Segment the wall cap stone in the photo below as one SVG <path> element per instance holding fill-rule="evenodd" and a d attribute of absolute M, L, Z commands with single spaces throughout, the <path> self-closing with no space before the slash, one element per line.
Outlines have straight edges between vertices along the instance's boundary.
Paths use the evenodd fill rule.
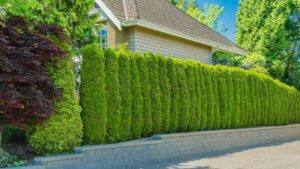
<path fill-rule="evenodd" d="M 133 141 L 122 143 L 113 144 L 103 145 L 97 145 L 87 146 L 75 147 L 75 152 L 81 152 L 85 151 L 100 150 L 113 149 L 123 147 L 134 147 L 150 145 L 158 144 L 162 144 L 163 142 L 160 140 L 149 140 L 145 141 L 141 140 L 142 141 Z"/>
<path fill-rule="evenodd" d="M 186 137 L 204 135 L 210 135 L 223 134 L 237 132 L 243 132 L 254 131 L 271 130 L 281 129 L 290 128 L 296 128 L 300 127 L 300 124 L 294 124 L 296 125 L 278 126 L 272 126 L 260 127 L 250 128 L 234 129 L 216 130 L 205 131 L 193 132 L 185 133 L 167 134 L 162 134 L 153 136 L 153 139 L 157 140 L 171 138 L 182 137 Z"/>
<path fill-rule="evenodd" d="M 56 161 L 70 160 L 83 158 L 85 157 L 84 154 L 67 154 L 65 155 L 58 155 L 54 156 L 38 157 L 34 158 L 34 162 L 37 163 L 51 162 Z"/>
<path fill-rule="evenodd" d="M 45 166 L 39 165 L 28 165 L 26 166 L 14 167 L 4 168 L 0 168 L 3 169 L 46 169 Z"/>

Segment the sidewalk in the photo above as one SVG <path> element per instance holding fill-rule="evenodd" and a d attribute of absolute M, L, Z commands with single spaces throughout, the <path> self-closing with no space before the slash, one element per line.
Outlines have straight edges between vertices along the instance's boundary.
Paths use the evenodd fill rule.
<path fill-rule="evenodd" d="M 226 154 L 207 157 L 203 157 L 202 159 L 182 162 L 165 164 L 161 164 L 145 169 L 300 169 L 300 141 L 295 142 L 287 143 L 276 145 L 272 145 L 264 147 L 260 147 Z"/>

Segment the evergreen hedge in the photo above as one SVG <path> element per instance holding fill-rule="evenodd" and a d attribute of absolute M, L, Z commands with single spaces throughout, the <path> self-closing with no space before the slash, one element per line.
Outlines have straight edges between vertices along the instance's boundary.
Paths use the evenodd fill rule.
<path fill-rule="evenodd" d="M 75 76 L 73 71 L 74 67 L 71 57 L 67 57 L 67 58 L 60 62 L 56 64 L 47 66 L 49 74 L 52 78 L 56 86 L 61 90 L 63 94 L 61 98 L 54 103 L 55 114 L 48 119 L 41 125 L 34 127 L 30 133 L 29 131 L 29 136 L 28 140 L 34 151 L 39 154 L 59 154 L 73 151 L 74 146 L 79 146 L 82 141 L 82 121 L 80 115 L 81 109 L 79 105 L 78 99 L 75 92 Z M 103 131 L 97 129 L 98 132 L 88 133 L 90 138 L 95 138 L 94 134 L 98 135 L 98 133 Z M 85 121 L 85 124 L 91 125 L 90 122 Z M 98 95 L 97 100 L 104 96 Z M 100 123 L 103 123 L 102 118 Z M 91 94 L 87 92 L 86 94 Z"/>
<path fill-rule="evenodd" d="M 83 131 L 84 133 L 84 144 L 97 144 L 105 142 L 106 131 L 107 115 L 107 107 L 105 91 L 105 76 L 104 55 L 98 47 L 97 45 L 92 45 L 84 48 L 81 50 L 85 54 L 82 61 L 81 82 L 82 82 L 81 87 L 81 103 L 82 109 L 81 117 L 83 121 L 84 125 Z M 123 130 L 125 133 L 126 129 Z"/>
<path fill-rule="evenodd" d="M 82 70 L 81 104 L 83 108 L 84 135 L 86 143 L 90 144 L 103 142 L 110 143 L 149 136 L 153 134 L 220 129 L 283 125 L 300 122 L 300 93 L 295 89 L 265 75 L 243 70 L 239 68 L 231 68 L 223 66 L 215 66 L 207 65 L 194 61 L 186 61 L 170 58 L 166 58 L 148 53 L 144 55 L 131 53 L 127 51 L 120 51 L 116 52 L 112 50 L 101 51 L 95 47 L 83 49 L 83 56 L 84 60 Z"/>

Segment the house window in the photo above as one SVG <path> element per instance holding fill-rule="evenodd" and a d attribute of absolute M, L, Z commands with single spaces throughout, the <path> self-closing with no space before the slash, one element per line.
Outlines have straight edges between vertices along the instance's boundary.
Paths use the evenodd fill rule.
<path fill-rule="evenodd" d="M 100 44 L 102 49 L 106 49 L 107 47 L 107 36 L 108 32 L 107 34 L 107 28 L 103 26 L 100 30 L 99 36 L 100 38 Z"/>

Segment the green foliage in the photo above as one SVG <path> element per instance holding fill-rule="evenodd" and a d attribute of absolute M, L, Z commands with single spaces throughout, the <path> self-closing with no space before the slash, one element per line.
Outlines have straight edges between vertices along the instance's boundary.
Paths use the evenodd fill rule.
<path fill-rule="evenodd" d="M 202 67 L 199 63 L 196 67 L 199 77 L 199 79 L 200 93 L 199 92 L 201 99 L 200 97 L 201 102 L 200 106 L 201 112 L 200 125 L 200 129 L 202 130 L 207 129 L 208 124 L 207 120 L 208 122 L 208 104 L 209 104 L 207 100 L 208 96 L 206 95 L 208 94 L 207 89 L 208 89 L 205 82 L 206 78 L 205 78 L 206 76 L 204 67 Z"/>
<path fill-rule="evenodd" d="M 18 128 L 10 126 L 4 126 L 3 129 L 2 135 L 0 135 L 0 146 L 1 148 L 1 144 L 6 144 L 12 142 L 20 142 L 24 140 L 26 140 L 26 133 Z"/>
<path fill-rule="evenodd" d="M 148 63 L 145 57 L 142 56 L 138 54 L 136 54 L 137 64 L 139 73 L 139 78 L 140 76 L 142 90 L 143 106 L 143 127 L 142 136 L 147 136 L 151 133 L 152 129 L 152 124 L 151 105 L 150 91 L 151 89 L 149 77 L 149 74 L 151 70 L 151 69 L 148 68 Z"/>
<path fill-rule="evenodd" d="M 118 76 L 119 70 L 119 60 L 117 55 L 115 51 L 111 49 L 107 49 L 105 52 L 105 64 L 106 90 L 107 112 L 107 142 L 113 143 L 119 141 L 120 137 L 120 133 L 121 117 L 121 104 L 120 91 L 119 74 Z"/>
<path fill-rule="evenodd" d="M 137 66 L 136 59 L 131 59 L 131 65 L 130 63 L 131 69 L 131 82 L 132 88 L 131 86 L 132 102 L 132 114 L 131 133 L 131 139 L 135 139 L 140 138 L 141 134 L 143 130 L 143 105 L 142 90 L 140 78 L 139 73 Z"/>
<path fill-rule="evenodd" d="M 241 1 L 239 10 L 237 16 L 237 30 L 236 39 L 239 45 L 253 53 L 245 61 L 251 68 L 257 71 L 266 71 L 273 77 L 281 80 L 289 84 L 299 88 L 300 75 L 299 46 L 300 32 L 299 34 L 300 22 L 300 4 L 298 0 L 264 0 L 262 1 L 250 0 Z"/>
<path fill-rule="evenodd" d="M 178 85 L 177 74 L 174 61 L 173 59 L 168 59 L 167 63 L 168 71 L 168 76 L 170 83 L 170 94 L 171 98 L 170 103 L 170 132 L 176 132 L 178 128 L 179 117 L 178 102 L 179 97 L 178 90 Z"/>
<path fill-rule="evenodd" d="M 81 46 L 84 44 L 96 41 L 96 35 L 93 30 L 97 30 L 96 23 L 98 15 L 88 16 L 88 14 L 93 7 L 94 3 L 94 0 L 74 1 L 63 1 L 41 0 L 0 0 L 0 5 L 4 8 L 6 16 L 22 16 L 28 19 L 41 23 L 50 24 L 54 24 L 58 25 L 64 29 L 67 35 L 72 39 L 73 45 L 77 46 Z"/>
<path fill-rule="evenodd" d="M 218 89 L 215 91 L 218 91 L 219 101 L 220 120 L 220 127 L 223 128 L 227 128 L 228 120 L 228 114 L 231 112 L 228 112 L 228 107 L 227 101 L 228 103 L 228 97 L 227 99 L 228 93 L 226 92 L 229 92 L 226 85 L 226 76 L 227 72 L 226 71 L 223 67 L 219 66 L 216 67 L 216 71 L 217 79 L 216 77 Z"/>
<path fill-rule="evenodd" d="M 106 98 L 108 107 L 112 108 L 108 115 L 112 119 L 110 123 L 105 123 L 107 130 L 116 131 L 120 133 L 117 138 L 116 132 L 107 132 L 106 138 L 115 138 L 105 140 L 109 143 L 150 136 L 150 135 L 169 132 L 171 133 L 180 132 L 236 128 L 257 127 L 261 126 L 291 124 L 300 121 L 300 111 L 299 107 L 300 93 L 296 89 L 286 85 L 264 74 L 232 67 L 204 65 L 194 61 L 186 61 L 170 58 L 165 58 L 148 53 L 144 55 L 131 53 L 120 49 L 117 53 L 110 50 L 105 52 L 104 58 L 106 65 L 105 73 L 106 83 L 106 93 L 101 96 Z M 86 83 L 86 87 L 95 88 L 95 83 Z M 101 98 L 99 95 L 92 99 L 97 101 Z M 80 92 L 89 92 L 93 93 L 96 90 L 82 91 Z M 85 120 L 84 124 L 93 122 L 90 120 Z M 120 114 L 111 112 L 119 110 Z M 94 67 L 98 64 L 90 64 Z M 126 104 L 131 105 L 131 109 Z M 94 116 L 91 112 L 89 116 Z M 100 117 L 95 117 L 102 121 Z M 110 76 L 110 80 L 106 79 Z M 131 104 L 129 102 L 131 96 Z"/>
<path fill-rule="evenodd" d="M 130 138 L 131 122 L 132 117 L 131 110 L 132 103 L 131 90 L 131 65 L 132 67 L 130 58 L 126 52 L 121 50 L 118 54 L 119 58 L 119 77 L 120 87 L 121 107 L 121 134 L 121 140 L 127 140 Z"/>
<path fill-rule="evenodd" d="M 62 91 L 63 95 L 59 100 L 54 102 L 55 114 L 44 122 L 42 125 L 34 127 L 29 134 L 29 142 L 33 149 L 39 154 L 55 154 L 64 153 L 72 151 L 74 146 L 80 145 L 82 140 L 82 123 L 80 115 L 81 109 L 78 102 L 78 99 L 75 93 L 75 79 L 73 71 L 74 69 L 72 59 L 69 57 L 54 65 L 47 65 L 49 74 L 52 78 L 56 86 Z"/>
<path fill-rule="evenodd" d="M 201 106 L 202 101 L 201 94 L 202 96 L 201 89 L 201 75 L 197 68 L 198 66 L 198 62 L 193 62 L 194 79 L 195 85 L 195 89 L 193 94 L 195 98 L 195 107 L 194 112 L 195 110 L 195 116 L 193 128 L 193 129 L 191 130 L 196 131 L 200 129 L 201 129 L 201 125 L 202 105 Z M 192 101 L 192 98 L 191 99 Z"/>
<path fill-rule="evenodd" d="M 200 22 L 212 29 L 213 29 L 219 32 L 223 32 L 227 31 L 227 30 L 223 24 L 223 23 L 219 21 L 219 19 L 224 9 L 224 7 L 220 7 L 219 5 L 205 3 L 203 9 L 199 8 L 196 0 L 171 0 L 171 2 L 175 5 L 181 10 L 195 19 Z"/>
<path fill-rule="evenodd" d="M 189 124 L 189 120 L 190 111 L 189 113 L 190 102 L 190 98 L 187 83 L 186 73 L 187 65 L 181 62 L 177 61 L 175 65 L 176 65 L 177 71 L 177 79 L 179 96 L 178 101 L 179 121 L 179 125 L 178 127 L 179 131 L 186 131 Z"/>
<path fill-rule="evenodd" d="M 161 91 L 161 96 L 162 110 L 162 130 L 163 132 L 167 132 L 169 131 L 170 123 L 170 83 L 168 78 L 168 74 L 167 61 L 169 61 L 162 57 L 159 57 L 158 63 L 159 69 L 159 83 Z"/>
<path fill-rule="evenodd" d="M 213 129 L 215 120 L 215 103 L 212 78 L 211 73 L 212 75 L 212 73 L 208 66 L 205 65 L 204 70 L 203 68 L 204 81 L 206 88 L 206 102 L 205 102 L 207 109 L 206 107 L 207 116 L 206 125 L 206 129 Z"/>
<path fill-rule="evenodd" d="M 214 53 L 213 54 L 213 64 L 218 64 L 230 66 L 240 66 L 243 60 L 244 60 L 244 56 L 242 56 L 230 53 L 222 52 L 218 51 Z"/>
<path fill-rule="evenodd" d="M 81 75 L 81 80 L 82 84 L 80 90 L 80 103 L 83 110 L 81 114 L 82 119 L 83 123 L 84 139 L 84 144 L 97 144 L 105 142 L 106 131 L 107 113 L 107 109 L 105 93 L 105 86 L 104 57 L 103 52 L 99 49 L 97 44 L 92 44 L 94 45 L 89 45 L 83 48 L 82 51 L 83 57 Z"/>
<path fill-rule="evenodd" d="M 188 63 L 186 71 L 186 77 L 188 88 L 190 105 L 189 103 L 189 113 L 188 126 L 187 130 L 190 131 L 195 131 L 199 128 L 197 128 L 198 119 L 196 119 L 196 114 L 197 114 L 196 110 L 197 104 L 196 86 L 195 77 L 194 65 L 193 61 L 190 61 L 190 63 Z"/>
<path fill-rule="evenodd" d="M 15 162 L 17 159 L 15 156 L 11 155 L 3 150 L 3 149 L 0 148 L 0 165 L 1 169 L 3 167 L 7 167 Z"/>
<path fill-rule="evenodd" d="M 150 85 L 151 91 L 150 89 L 151 104 L 152 124 L 152 133 L 158 133 L 161 131 L 162 127 L 162 112 L 161 93 L 159 83 L 159 76 L 158 57 L 152 54 L 149 53 L 145 55 L 148 61 L 148 67 L 151 72 L 149 75 Z"/>

